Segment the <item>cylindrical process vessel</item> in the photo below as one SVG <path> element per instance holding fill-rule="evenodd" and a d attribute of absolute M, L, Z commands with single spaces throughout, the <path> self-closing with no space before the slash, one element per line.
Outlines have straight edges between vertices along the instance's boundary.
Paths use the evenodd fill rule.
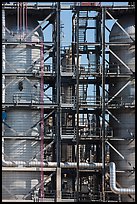
<path fill-rule="evenodd" d="M 6 160 L 15 161 L 29 161 L 36 155 L 37 155 L 36 158 L 39 162 L 40 160 L 40 154 L 38 154 L 40 151 L 39 145 L 39 141 L 36 141 L 32 139 L 26 140 L 25 139 L 19 140 L 14 140 L 14 142 L 13 144 L 13 140 L 9 139 L 5 139 L 4 144 L 4 153 L 8 156 L 5 158 L 5 162 Z M 30 150 L 31 148 L 31 152 Z"/>
<path fill-rule="evenodd" d="M 131 188 L 135 188 L 135 175 L 134 171 L 135 163 L 135 143 L 134 139 L 135 135 L 135 111 L 134 107 L 135 103 L 135 79 L 132 79 L 135 71 L 135 44 L 132 39 L 135 39 L 135 19 L 134 15 L 130 14 L 126 14 L 126 18 L 122 16 L 118 19 L 118 23 L 124 28 L 125 32 L 115 23 L 111 31 L 110 36 L 110 42 L 117 43 L 129 43 L 129 45 L 118 46 L 110 46 L 111 51 L 110 58 L 110 67 L 109 72 L 117 74 L 117 77 L 111 78 L 110 79 L 109 89 L 110 99 L 117 94 L 117 96 L 109 103 L 118 108 L 111 109 L 111 113 L 115 116 L 116 120 L 110 116 L 110 126 L 113 127 L 114 133 L 114 139 L 111 143 L 114 147 L 120 154 L 116 153 L 111 147 L 111 156 L 110 160 L 116 162 L 116 167 L 118 171 L 122 171 L 121 173 L 117 173 L 117 181 L 122 187 Z M 131 202 L 134 200 L 133 194 L 131 197 L 127 195 L 122 195 L 122 201 Z M 128 82 L 131 78 L 131 82 L 129 83 Z M 125 87 L 122 91 L 122 89 L 125 85 Z M 122 140 L 116 140 L 118 139 L 124 139 Z M 116 56 L 111 53 L 113 52 Z"/>
<path fill-rule="evenodd" d="M 32 104 L 40 104 L 41 99 L 40 90 L 41 83 L 40 78 L 35 76 L 36 71 L 40 71 L 41 67 L 40 64 L 41 56 L 40 52 L 41 47 L 40 43 L 43 39 L 43 35 L 40 28 L 33 33 L 29 37 L 25 39 L 24 43 L 17 44 L 13 42 L 21 41 L 22 43 L 24 37 L 30 34 L 38 25 L 37 20 L 32 18 L 28 16 L 27 34 L 24 30 L 17 31 L 16 16 L 8 14 L 6 17 L 6 27 L 12 31 L 13 35 L 10 35 L 7 31 L 6 36 L 7 41 L 12 43 L 6 45 L 5 56 L 6 60 L 5 71 L 6 75 L 5 80 L 5 103 L 14 105 L 7 109 L 7 116 L 4 135 L 5 136 L 4 143 L 4 153 L 5 157 L 5 161 L 24 161 L 26 162 L 32 160 L 35 155 L 37 160 L 40 161 L 40 142 L 39 137 L 40 139 L 40 109 L 36 109 L 30 108 Z M 15 197 L 22 199 L 27 194 L 28 194 L 33 187 L 40 182 L 40 172 L 21 172 L 16 170 L 16 172 L 11 172 L 3 171 L 3 184 L 5 187 L 2 192 L 3 199 L 15 199 Z M 7 188 L 11 194 L 6 192 Z M 30 199 L 29 195 L 26 199 Z M 8 139 L 5 137 L 9 137 Z"/>
<path fill-rule="evenodd" d="M 5 73 L 5 45 L 3 45 L 2 48 L 2 73 L 4 73 Z M 2 101 L 4 104 L 5 100 L 5 75 L 3 74 L 2 77 Z M 5 12 L 6 11 L 2 10 L 2 25 L 3 23 L 2 32 L 2 38 L 5 39 L 5 26 L 4 28 L 5 24 Z"/>
<path fill-rule="evenodd" d="M 3 185 L 3 186 L 7 187 L 2 189 L 2 198 L 6 200 L 15 200 L 19 199 L 20 200 L 24 200 L 25 195 L 26 196 L 26 200 L 31 200 L 32 198 L 32 193 L 29 193 L 33 187 L 40 183 L 40 174 L 38 171 L 34 172 L 28 171 L 22 172 L 24 171 L 17 172 L 19 171 L 4 171 L 2 174 L 2 183 L 7 185 Z M 10 190 L 7 193 L 6 189 Z"/>
<path fill-rule="evenodd" d="M 111 73 L 115 73 L 128 76 L 132 75 L 132 72 L 135 73 L 135 42 L 132 41 L 131 38 L 135 40 L 135 22 L 134 15 L 128 15 L 128 18 L 126 18 L 126 21 L 124 16 L 119 19 L 118 22 L 124 29 L 128 34 L 128 35 L 116 24 L 115 23 L 111 31 L 110 38 L 110 42 L 117 43 L 129 43 L 129 45 L 117 46 L 110 46 L 110 48 L 116 56 L 112 54 L 110 54 L 110 67 L 109 72 Z M 121 102 L 128 102 L 126 103 L 134 102 L 135 98 L 135 82 L 133 79 L 132 82 L 122 90 L 123 91 L 118 94 L 118 96 L 117 100 L 121 100 Z M 110 93 L 110 97 L 117 93 L 126 83 L 127 81 L 125 77 L 116 77 L 111 79 L 111 82 L 109 86 Z M 123 63 L 119 61 L 122 59 Z"/>

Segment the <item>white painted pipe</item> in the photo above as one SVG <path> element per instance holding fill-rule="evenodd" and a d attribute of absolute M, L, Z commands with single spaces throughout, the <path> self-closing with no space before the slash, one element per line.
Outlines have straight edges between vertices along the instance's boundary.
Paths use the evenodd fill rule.
<path fill-rule="evenodd" d="M 82 162 L 84 163 L 79 163 L 79 167 L 81 168 L 90 169 L 98 169 L 102 167 L 102 163 L 86 163 Z M 77 168 L 77 163 L 75 162 L 61 162 L 60 165 L 61 168 Z M 43 163 L 44 168 L 45 167 L 56 168 L 57 166 L 57 162 L 46 162 L 48 163 Z M 41 162 L 37 161 L 36 161 L 32 160 L 34 161 L 29 162 L 27 166 L 32 166 L 30 167 L 35 166 L 39 166 L 39 167 L 41 166 Z"/>
<path fill-rule="evenodd" d="M 4 159 L 4 155 L 2 161 L 3 166 L 10 166 L 8 167 L 15 166 L 13 167 L 17 166 L 32 167 L 40 167 L 42 166 L 40 161 L 34 161 L 34 160 L 29 162 L 21 161 L 7 161 Z M 97 169 L 102 168 L 102 163 L 86 163 L 82 162 L 84 163 L 79 163 L 79 167 L 85 169 L 83 168 L 88 169 Z M 66 163 L 61 162 L 60 165 L 61 168 L 77 168 L 77 163 L 75 162 L 64 162 Z M 44 167 L 56 168 L 57 166 L 57 162 L 49 162 L 45 163 L 44 161 L 43 166 Z"/>
<path fill-rule="evenodd" d="M 109 166 L 110 172 L 110 187 L 112 191 L 116 194 L 135 194 L 135 189 L 133 188 L 117 188 L 116 185 L 116 166 L 114 162 L 110 162 Z"/>
<path fill-rule="evenodd" d="M 41 162 L 36 160 L 35 162 L 35 160 L 29 161 L 31 162 L 23 161 L 11 161 L 7 160 L 7 162 L 4 157 L 4 138 L 2 138 L 2 165 L 5 166 L 14 167 L 18 166 L 31 167 L 40 167 L 42 166 Z M 97 169 L 102 168 L 102 163 L 79 163 L 79 167 L 81 168 L 92 169 Z M 64 162 L 66 163 L 61 162 L 60 165 L 61 168 L 77 168 L 77 163 L 75 162 Z M 43 162 L 43 167 L 49 167 L 53 168 L 57 167 L 57 162 Z"/>
<path fill-rule="evenodd" d="M 102 168 L 102 163 L 86 163 L 82 162 L 84 163 L 79 163 L 79 167 L 81 168 L 92 169 L 97 169 Z M 77 163 L 75 162 L 63 162 L 65 163 L 61 162 L 60 165 L 61 168 L 77 168 Z M 49 167 L 57 167 L 57 162 L 48 162 L 47 165 Z"/>
<path fill-rule="evenodd" d="M 2 27 L 3 25 L 2 30 L 2 38 L 5 39 L 5 10 L 2 10 Z M 2 45 L 2 72 L 5 73 L 5 66 L 6 68 L 5 63 L 5 45 Z M 2 90 L 3 88 L 2 93 L 2 103 L 5 103 L 5 76 L 3 73 L 2 78 Z"/>
<path fill-rule="evenodd" d="M 110 187 L 112 191 L 116 194 L 135 194 L 135 189 L 129 188 L 117 188 L 116 185 L 116 166 L 114 162 L 110 162 L 109 166 L 110 172 Z M 9 166 L 9 167 L 13 166 L 13 167 L 17 166 L 34 167 L 41 167 L 41 162 L 39 161 L 34 161 L 34 160 L 27 163 L 28 162 L 22 161 L 6 161 L 4 160 L 4 156 L 2 156 L 2 165 L 5 166 Z M 90 169 L 98 169 L 102 168 L 102 163 L 86 163 L 82 162 L 84 163 L 79 163 L 79 167 L 81 168 Z M 61 162 L 60 165 L 61 168 L 77 168 L 77 163 L 75 162 L 64 162 L 66 163 Z M 56 168 L 57 166 L 57 162 L 49 162 L 45 163 L 44 161 L 43 166 L 43 167 L 47 167 Z M 2 146 L 2 152 L 4 155 L 3 149 L 4 151 L 3 144 Z"/>

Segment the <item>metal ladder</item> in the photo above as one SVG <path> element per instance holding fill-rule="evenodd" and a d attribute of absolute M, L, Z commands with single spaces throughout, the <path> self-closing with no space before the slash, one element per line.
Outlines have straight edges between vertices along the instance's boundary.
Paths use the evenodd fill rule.
<path fill-rule="evenodd" d="M 79 43 L 82 43 L 86 41 L 86 29 L 88 22 L 88 18 L 87 20 L 88 16 L 88 11 L 80 11 L 79 14 Z M 83 47 L 83 45 L 78 48 L 81 50 L 83 50 L 84 45 Z"/>
<path fill-rule="evenodd" d="M 79 96 L 84 100 L 86 100 L 87 96 L 87 94 L 88 84 L 80 84 L 79 87 Z"/>

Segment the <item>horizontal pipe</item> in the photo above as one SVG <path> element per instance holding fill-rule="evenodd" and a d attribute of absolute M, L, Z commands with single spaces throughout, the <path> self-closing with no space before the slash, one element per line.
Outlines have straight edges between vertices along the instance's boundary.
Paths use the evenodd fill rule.
<path fill-rule="evenodd" d="M 92 169 L 97 169 L 102 168 L 102 163 L 86 163 L 82 162 L 84 163 L 79 163 L 79 167 L 81 168 Z M 60 165 L 61 168 L 77 168 L 77 163 L 75 162 L 63 162 L 65 163 L 61 162 Z M 48 162 L 47 165 L 49 167 L 57 167 L 57 163 L 55 162 Z"/>
<path fill-rule="evenodd" d="M 116 167 L 114 162 L 110 162 L 109 166 L 110 172 L 110 187 L 113 193 L 118 194 L 135 194 L 135 189 L 129 188 L 117 188 L 116 185 Z M 39 161 L 32 161 L 28 163 L 24 161 L 7 161 L 3 160 L 2 162 L 3 166 L 14 167 L 18 166 L 33 167 L 41 167 L 41 162 Z M 102 163 L 86 163 L 82 162 L 84 163 L 79 163 L 79 167 L 81 168 L 90 169 L 97 169 L 102 168 Z M 66 163 L 61 162 L 60 165 L 61 168 L 77 168 L 77 163 L 75 162 L 64 162 Z M 49 162 L 45 163 L 45 161 L 43 165 L 45 167 L 49 167 L 53 168 L 57 167 L 57 162 Z"/>
<path fill-rule="evenodd" d="M 109 166 L 110 174 L 110 187 L 113 193 L 114 192 L 116 194 L 135 194 L 135 189 L 129 188 L 117 188 L 116 185 L 116 166 L 114 162 L 110 162 Z M 6 161 L 4 158 L 4 138 L 2 138 L 3 143 L 2 144 L 2 165 L 8 167 L 16 167 L 20 166 L 29 167 L 41 167 L 41 162 L 39 161 L 34 161 L 34 160 L 29 162 L 21 161 Z M 102 168 L 102 163 L 86 163 L 82 162 L 84 163 L 79 163 L 79 168 L 92 169 L 98 169 Z M 77 168 L 77 163 L 75 162 L 61 162 L 60 165 L 61 168 Z M 43 162 L 43 167 L 53 167 L 53 168 L 57 167 L 57 162 Z"/>
<path fill-rule="evenodd" d="M 116 194 L 135 194 L 135 189 L 133 188 L 134 189 L 130 188 L 117 188 L 116 185 L 116 166 L 114 162 L 110 162 L 109 166 L 110 172 L 110 187 L 112 191 Z"/>
<path fill-rule="evenodd" d="M 4 157 L 2 161 L 3 166 L 7 166 L 11 167 L 11 166 L 15 167 L 17 166 L 32 167 L 41 167 L 41 162 L 39 161 L 34 161 L 34 160 L 29 162 L 21 161 L 8 161 L 4 160 Z M 102 168 L 102 163 L 83 163 L 85 162 L 79 164 L 80 169 L 81 168 L 92 169 L 97 169 Z M 77 163 L 75 162 L 64 162 L 66 163 L 61 162 L 60 165 L 61 168 L 77 168 Z M 43 165 L 45 167 L 52 167 L 50 168 L 54 167 L 53 168 L 57 167 L 57 162 L 44 162 Z"/>
<path fill-rule="evenodd" d="M 2 166 L 9 167 L 16 167 L 20 166 L 27 167 L 41 167 L 41 163 L 42 162 L 33 160 L 31 161 L 14 161 L 8 160 L 6 161 L 4 157 L 4 138 L 2 138 Z M 79 165 L 81 168 L 96 169 L 102 168 L 102 163 L 80 163 Z M 64 162 L 66 163 L 61 162 L 60 165 L 61 168 L 77 168 L 77 163 L 75 162 Z M 57 167 L 57 162 L 43 162 L 43 167 Z"/>
<path fill-rule="evenodd" d="M 5 167 L 13 167 L 24 166 L 26 162 L 20 161 L 7 161 L 3 159 L 2 162 L 2 166 Z"/>

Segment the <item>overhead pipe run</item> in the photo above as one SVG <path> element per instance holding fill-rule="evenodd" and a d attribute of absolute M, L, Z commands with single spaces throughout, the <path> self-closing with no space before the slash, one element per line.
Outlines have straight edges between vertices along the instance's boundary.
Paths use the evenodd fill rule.
<path fill-rule="evenodd" d="M 113 193 L 118 194 L 135 194 L 135 189 L 129 188 L 117 188 L 116 185 L 116 166 L 114 162 L 110 162 L 109 166 L 110 174 L 110 187 L 113 192 Z M 28 163 L 29 162 L 21 161 L 5 161 L 3 157 L 2 164 L 3 166 L 14 167 L 24 166 L 25 167 L 41 167 L 41 162 L 39 161 L 32 161 Z M 102 163 L 79 163 L 79 168 L 93 169 L 98 169 L 102 168 Z M 77 163 L 75 162 L 64 162 L 66 163 L 61 162 L 60 165 L 61 168 L 77 168 Z M 44 162 L 43 165 L 45 167 L 56 168 L 57 166 L 57 162 Z M 106 164 L 107 166 L 109 165 L 107 164 Z"/>
<path fill-rule="evenodd" d="M 102 168 L 102 163 L 86 163 L 82 162 L 84 163 L 79 163 L 79 167 L 81 168 L 92 169 L 97 169 Z M 65 163 L 61 162 L 60 165 L 61 168 L 77 168 L 77 162 L 63 162 Z M 50 167 L 57 167 L 57 163 L 55 162 L 47 162 L 47 166 Z"/>
<path fill-rule="evenodd" d="M 29 162 L 25 161 L 7 161 L 3 158 L 2 162 L 3 166 L 13 167 L 17 167 L 21 166 L 26 167 L 41 167 L 41 162 L 39 161 L 34 161 L 34 160 Z M 80 168 L 93 169 L 98 169 L 102 168 L 102 163 L 89 163 L 91 164 L 85 163 L 80 163 L 79 166 Z M 75 162 L 64 162 L 66 163 L 61 162 L 60 165 L 61 168 L 77 168 L 77 163 Z M 45 167 L 56 168 L 57 166 L 57 162 L 43 162 L 43 166 Z"/>
<path fill-rule="evenodd" d="M 110 187 L 112 191 L 116 194 L 135 194 L 135 189 L 129 188 L 117 188 L 116 185 L 116 166 L 114 162 L 110 162 L 109 166 L 110 172 Z"/>
<path fill-rule="evenodd" d="M 21 166 L 26 167 L 41 167 L 41 161 L 34 160 L 28 161 L 14 161 L 8 160 L 6 161 L 4 157 L 5 153 L 4 152 L 4 138 L 2 138 L 2 166 L 9 167 L 17 167 Z M 97 169 L 102 168 L 102 163 L 80 163 L 79 166 L 80 168 L 93 169 Z M 77 163 L 75 162 L 64 162 L 66 163 L 60 162 L 60 167 L 63 168 L 77 168 Z M 43 167 L 49 167 L 53 168 L 57 167 L 57 162 L 43 162 Z"/>

